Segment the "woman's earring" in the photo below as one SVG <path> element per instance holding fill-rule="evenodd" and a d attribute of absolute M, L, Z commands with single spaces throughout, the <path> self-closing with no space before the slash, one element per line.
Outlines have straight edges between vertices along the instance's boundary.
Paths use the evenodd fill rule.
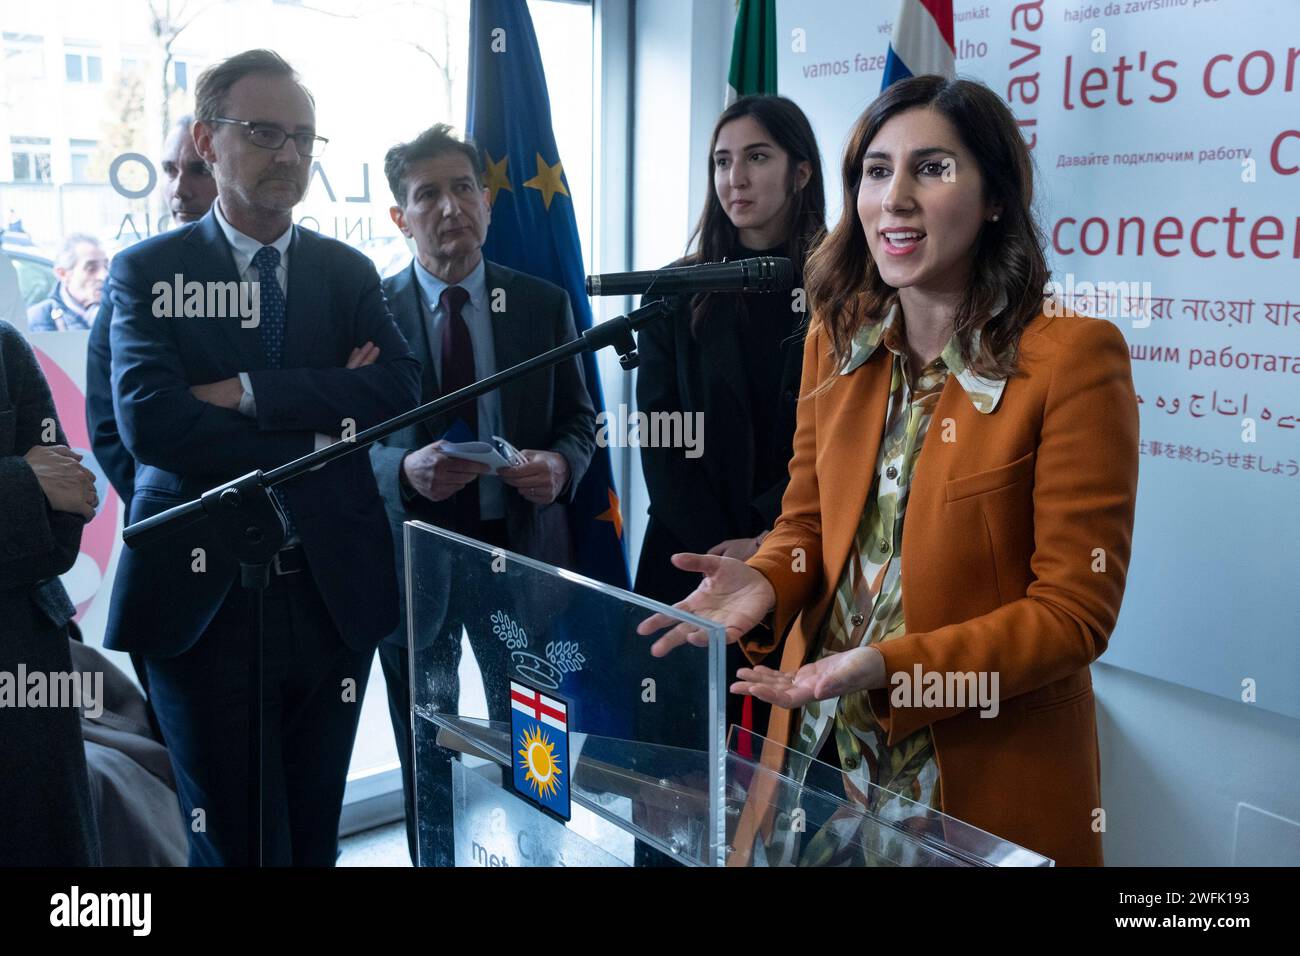
<path fill-rule="evenodd" d="M 995 214 L 991 216 L 991 221 L 995 222 L 999 221 L 1000 217 L 999 214 Z"/>

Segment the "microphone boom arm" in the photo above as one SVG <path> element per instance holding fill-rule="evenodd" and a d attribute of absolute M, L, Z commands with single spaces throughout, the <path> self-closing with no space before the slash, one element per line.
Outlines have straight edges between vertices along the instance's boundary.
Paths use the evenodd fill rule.
<path fill-rule="evenodd" d="M 631 312 L 593 326 L 571 341 L 458 390 L 409 410 L 352 436 L 265 472 L 257 470 L 210 489 L 200 497 L 127 526 L 123 532 L 124 543 L 133 550 L 211 517 L 224 518 L 242 510 L 256 513 L 262 521 L 242 522 L 237 534 L 222 534 L 223 541 L 236 556 L 243 550 L 270 557 L 279 548 L 268 543 L 274 540 L 274 528 L 266 528 L 267 507 L 280 511 L 268 489 L 367 446 L 399 430 L 476 399 L 481 394 L 545 368 L 552 367 L 576 355 L 613 345 L 624 370 L 636 369 L 639 361 L 633 333 L 654 319 L 667 315 L 677 306 L 677 300 L 671 297 L 650 302 Z"/>

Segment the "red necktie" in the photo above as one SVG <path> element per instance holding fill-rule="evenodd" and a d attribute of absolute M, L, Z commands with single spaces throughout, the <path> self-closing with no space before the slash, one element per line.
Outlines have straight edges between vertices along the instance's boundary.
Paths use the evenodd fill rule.
<path fill-rule="evenodd" d="M 441 294 L 440 303 L 445 315 L 441 338 L 441 394 L 446 395 L 476 382 L 473 347 L 468 328 L 462 314 L 464 305 L 469 299 L 468 291 L 459 286 L 448 286 Z M 479 524 L 479 506 L 478 483 L 476 479 L 453 496 L 459 532 L 476 537 Z M 478 440 L 477 399 L 454 408 L 453 414 L 465 422 L 473 436 L 472 440 Z"/>

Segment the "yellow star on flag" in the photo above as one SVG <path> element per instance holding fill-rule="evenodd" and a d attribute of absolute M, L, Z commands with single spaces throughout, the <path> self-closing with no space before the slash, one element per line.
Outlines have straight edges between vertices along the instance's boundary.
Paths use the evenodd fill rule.
<path fill-rule="evenodd" d="M 486 184 L 490 191 L 490 204 L 494 204 L 496 196 L 499 190 L 513 191 L 508 178 L 507 168 L 509 156 L 504 154 L 500 161 L 495 161 L 487 154 L 487 166 L 485 176 Z"/>
<path fill-rule="evenodd" d="M 545 208 L 548 210 L 554 195 L 558 193 L 570 196 L 562 180 L 563 171 L 561 162 L 557 162 L 554 166 L 549 166 L 538 152 L 536 155 L 537 175 L 524 183 L 525 187 L 537 189 L 543 194 Z"/>
<path fill-rule="evenodd" d="M 608 489 L 608 498 L 610 506 L 608 510 L 597 516 L 597 520 L 609 521 L 613 523 L 616 537 L 621 540 L 623 527 L 622 522 L 619 500 L 612 489 Z"/>

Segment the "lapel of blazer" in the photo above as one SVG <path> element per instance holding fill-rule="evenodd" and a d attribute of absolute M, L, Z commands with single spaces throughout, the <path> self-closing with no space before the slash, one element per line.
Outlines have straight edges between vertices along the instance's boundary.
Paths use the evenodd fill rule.
<path fill-rule="evenodd" d="M 915 583 L 910 591 L 905 588 L 903 596 L 905 618 L 909 594 L 918 594 L 922 576 L 910 571 L 913 555 L 922 555 L 942 544 L 944 533 L 954 533 L 953 527 L 942 524 L 950 515 L 945 509 L 947 482 L 953 474 L 958 455 L 970 453 L 976 442 L 984 445 L 991 439 L 984 420 L 995 419 L 998 413 L 986 415 L 978 411 L 955 375 L 949 374 L 934 410 L 929 427 L 914 469 L 914 477 L 909 493 L 902 545 L 903 577 Z M 944 441 L 945 426 L 951 424 L 953 441 Z M 975 533 L 983 535 L 985 530 L 980 526 Z"/>
<path fill-rule="evenodd" d="M 823 521 L 825 586 L 833 591 L 843 570 L 867 500 L 879 452 L 889 395 L 892 353 L 887 348 L 879 348 L 873 356 L 850 374 L 842 376 L 837 373 L 828 398 L 834 399 L 818 423 L 818 456 L 817 473 Z"/>
<path fill-rule="evenodd" d="M 415 272 L 416 266 L 414 260 L 410 266 L 394 277 L 388 302 L 390 311 L 412 350 L 421 362 L 422 372 L 421 401 L 426 403 L 439 395 L 438 369 L 434 368 L 428 330 Z"/>
<path fill-rule="evenodd" d="M 289 252 L 289 267 L 287 283 L 287 306 L 283 368 L 304 367 L 314 340 L 325 333 L 325 325 L 333 318 L 325 282 L 328 275 L 327 246 L 321 239 L 301 227 L 295 226 Z M 365 343 L 353 342 L 349 347 L 356 347 Z"/>
<path fill-rule="evenodd" d="M 230 246 L 221 230 L 214 213 L 211 209 L 184 239 L 180 255 L 185 270 L 180 279 L 185 283 L 231 282 L 238 283 L 240 277 L 237 271 Z M 258 327 L 245 327 L 239 315 L 224 317 L 208 317 L 195 324 L 194 328 L 215 328 L 220 336 L 226 340 L 233 358 L 230 366 L 238 371 L 260 370 L 266 367 L 265 356 Z"/>
<path fill-rule="evenodd" d="M 439 370 L 434 364 L 428 325 L 416 271 L 416 264 L 414 258 L 409 267 L 393 278 L 388 299 L 389 309 L 410 347 L 421 363 L 421 403 L 427 403 L 440 396 Z M 431 442 L 442 437 L 451 423 L 451 413 L 444 413 L 412 426 L 423 442 Z"/>
<path fill-rule="evenodd" d="M 530 327 L 530 323 L 540 324 L 549 321 L 550 316 L 530 315 L 530 305 L 524 292 L 507 271 L 490 262 L 485 262 L 485 281 L 487 300 L 483 305 L 492 328 L 495 365 L 494 373 L 509 368 L 534 356 L 529 346 L 537 337 Z M 527 408 L 525 404 L 526 389 L 536 381 L 531 377 L 507 384 L 499 388 L 503 437 L 512 443 L 521 441 L 522 418 Z M 493 312 L 491 308 L 496 289 L 501 289 L 505 305 L 502 312 Z"/>

